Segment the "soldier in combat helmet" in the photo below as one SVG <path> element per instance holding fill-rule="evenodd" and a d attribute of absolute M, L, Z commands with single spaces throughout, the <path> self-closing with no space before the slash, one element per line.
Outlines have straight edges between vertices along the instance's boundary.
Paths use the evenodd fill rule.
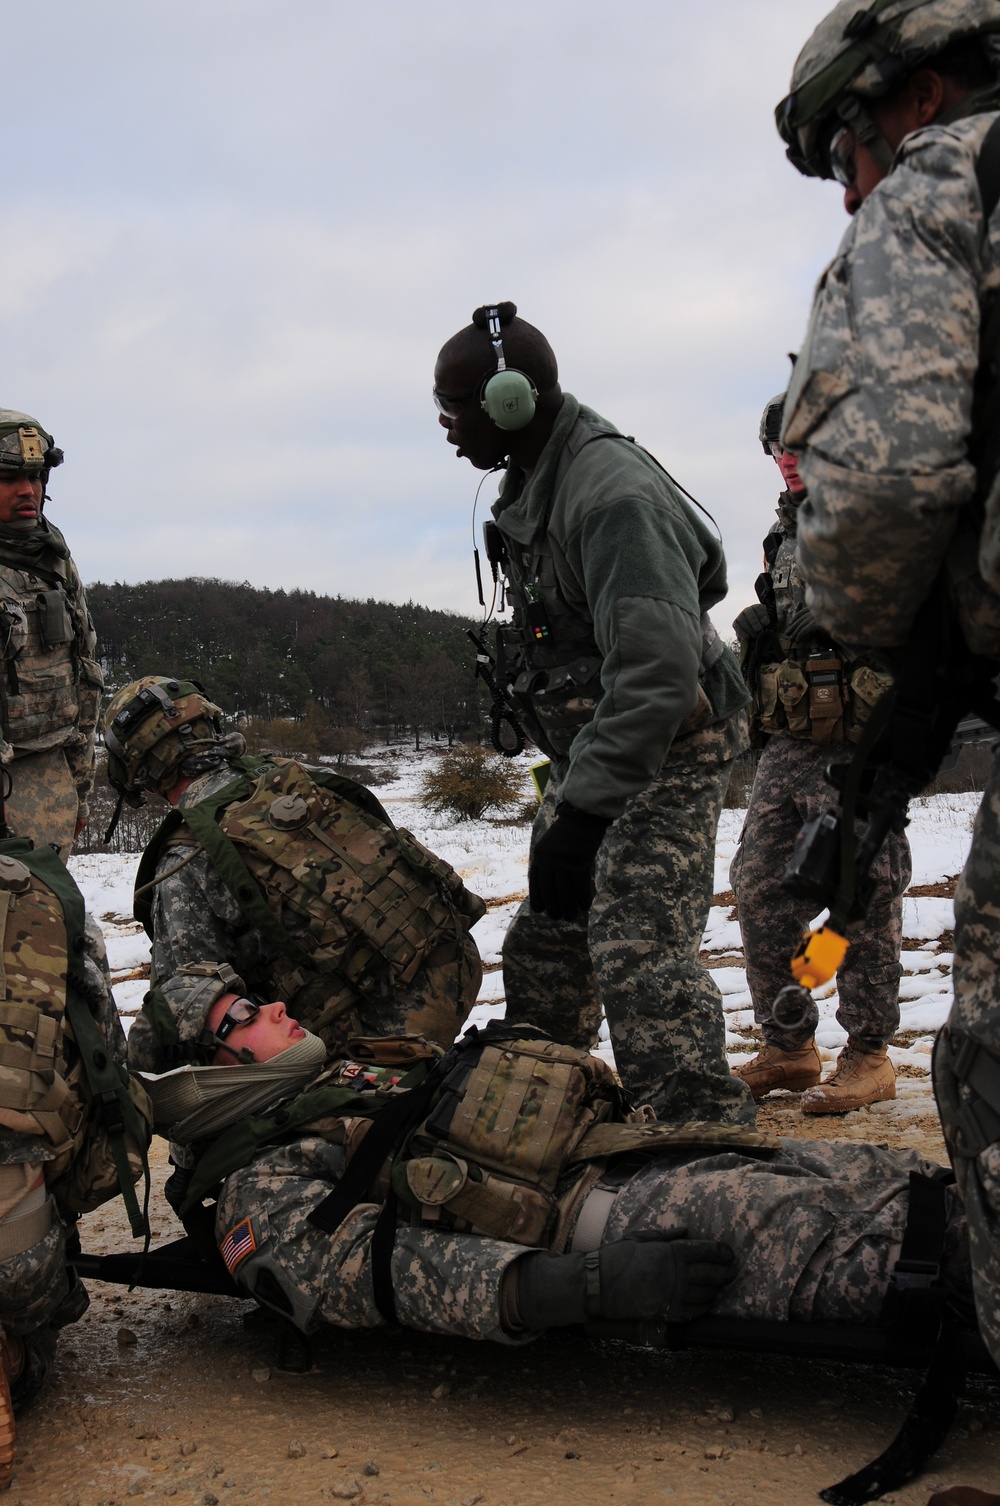
<path fill-rule="evenodd" d="M 333 772 L 281 758 L 246 758 L 242 734 L 222 732 L 220 708 L 192 681 L 149 675 L 117 692 L 104 716 L 109 778 L 124 798 L 140 804 L 148 791 L 173 808 L 144 854 L 137 879 L 136 909 L 153 941 L 151 992 L 145 1009 L 130 1031 L 129 1060 L 135 1068 L 158 1070 L 195 1052 L 208 1012 L 238 972 L 258 998 L 285 1000 L 336 1055 L 352 1035 L 417 1034 L 447 1044 L 454 1039 L 477 997 L 483 971 L 470 928 L 486 911 L 451 867 L 393 824 L 370 790 Z"/>
<path fill-rule="evenodd" d="M 449 443 L 478 470 L 507 469 L 494 515 L 489 553 L 503 572 L 515 615 L 498 631 L 498 676 L 533 738 L 551 760 L 551 775 L 532 835 L 528 893 L 505 938 L 503 957 L 507 1018 L 532 1021 L 562 1042 L 592 1046 L 604 1007 L 621 1080 L 634 1101 L 650 1103 L 661 1117 L 752 1122 L 754 1111 L 748 1088 L 727 1068 L 721 995 L 698 958 L 713 889 L 715 832 L 733 760 L 746 747 L 745 691 L 734 656 L 724 647 L 707 614 L 725 592 L 725 560 L 720 542 L 654 457 L 559 387 L 556 357 L 545 337 L 508 303 L 483 308 L 440 350 L 433 393 Z"/>
<path fill-rule="evenodd" d="M 797 469 L 797 457 L 779 443 L 784 393 L 766 405 L 759 430 L 764 453 L 775 460 L 787 487 L 778 499 L 777 520 L 764 541 L 765 570 L 757 582 L 759 602 L 741 612 L 733 623 L 742 645 L 743 668 L 754 699 L 750 731 L 762 748 L 743 831 L 729 874 L 738 903 L 748 983 L 765 1044 L 752 1060 L 735 1069 L 758 1100 L 774 1088 L 804 1090 L 800 1108 L 807 1114 L 840 1113 L 895 1097 L 895 1073 L 885 1049 L 898 1028 L 902 895 L 912 875 L 906 834 L 891 832 L 873 869 L 875 887 L 866 922 L 852 933 L 850 950 L 838 973 L 839 1001 L 837 1017 L 849 1037 L 834 1072 L 823 1083 L 812 1019 L 787 1030 L 775 1023 L 770 1007 L 779 990 L 790 982 L 789 959 L 816 905 L 786 892 L 780 882 L 801 824 L 832 806 L 833 792 L 825 773 L 830 762 L 844 758 L 889 679 L 869 662 L 849 657 L 820 629 L 806 603 L 804 588 L 795 560 L 798 513 L 806 494 Z"/>
<path fill-rule="evenodd" d="M 6 823 L 11 833 L 56 846 L 64 860 L 88 819 L 95 764 L 95 731 L 104 679 L 96 659 L 96 638 L 81 581 L 62 534 L 43 514 L 49 474 L 65 457 L 37 420 L 24 413 L 0 409 L 0 623 L 3 664 L 0 673 L 0 730 L 3 740 Z"/>
<path fill-rule="evenodd" d="M 802 173 L 840 181 L 852 223 L 817 289 L 809 329 L 789 390 L 781 442 L 798 453 L 808 497 L 798 512 L 798 555 L 812 612 L 837 641 L 879 655 L 900 680 L 928 621 L 950 611 L 950 643 L 1000 663 L 1000 470 L 998 463 L 996 291 L 1000 246 L 1000 9 L 995 0 L 878 0 L 862 10 L 855 0 L 841 0 L 815 30 L 800 54 L 776 118 L 791 161 Z M 1000 773 L 996 766 L 987 783 L 955 901 L 954 1005 L 935 1052 L 935 1083 L 943 1125 L 968 1216 L 979 1326 L 995 1360 L 1000 1360 Z M 940 634 L 933 648 L 920 648 L 930 674 Z"/>

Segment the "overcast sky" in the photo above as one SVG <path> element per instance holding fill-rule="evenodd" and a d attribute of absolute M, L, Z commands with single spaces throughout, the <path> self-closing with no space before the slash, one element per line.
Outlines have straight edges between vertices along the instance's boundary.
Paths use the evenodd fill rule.
<path fill-rule="evenodd" d="M 481 302 L 508 298 L 552 340 L 564 387 L 640 440 L 717 516 L 726 542 L 732 588 L 720 627 L 751 597 L 779 480 L 755 439 L 763 401 L 787 384 L 787 353 L 802 341 L 813 283 L 847 226 L 836 186 L 804 180 L 787 163 L 772 120 L 798 50 L 829 0 L 508 0 L 501 6 L 458 0 L 85 0 L 4 5 L 6 233 L 0 245 L 0 326 L 6 358 L 0 403 L 36 414 L 68 455 L 52 481 L 51 517 L 64 528 L 85 579 L 137 581 L 189 574 L 475 611 L 470 519 L 477 474 L 446 445 L 430 396 L 435 352 Z"/>

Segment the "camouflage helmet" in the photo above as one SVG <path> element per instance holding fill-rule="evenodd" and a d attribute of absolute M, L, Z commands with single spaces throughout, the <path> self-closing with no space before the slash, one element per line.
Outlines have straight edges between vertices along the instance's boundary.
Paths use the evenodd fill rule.
<path fill-rule="evenodd" d="M 167 787 L 182 776 L 181 761 L 202 750 L 218 748 L 220 757 L 228 753 L 219 718 L 222 709 L 210 701 L 201 685 L 191 681 L 150 674 L 116 692 L 104 715 L 104 734 L 108 757 L 107 777 L 114 788 L 133 805 L 142 805 L 144 787 Z"/>
<path fill-rule="evenodd" d="M 883 166 L 887 172 L 892 157 L 881 137 L 871 138 L 871 119 L 861 101 L 885 94 L 952 43 L 983 37 L 995 59 L 998 55 L 992 38 L 1000 38 L 1000 3 L 996 0 L 872 0 L 867 6 L 856 0 L 840 0 L 811 35 L 794 66 L 789 95 L 776 107 L 776 123 L 791 162 L 802 174 L 831 179 L 834 175 L 828 148 L 838 123 L 852 123 L 875 156 L 889 154 Z"/>
<path fill-rule="evenodd" d="M 51 435 L 31 416 L 17 411 L 0 409 L 0 471 L 14 470 L 37 469 L 46 473 L 63 462 L 64 456 L 62 450 L 55 447 Z"/>
<path fill-rule="evenodd" d="M 779 443 L 785 403 L 787 392 L 781 392 L 770 399 L 763 409 L 759 429 L 759 439 L 766 456 L 771 457 L 771 443 Z"/>

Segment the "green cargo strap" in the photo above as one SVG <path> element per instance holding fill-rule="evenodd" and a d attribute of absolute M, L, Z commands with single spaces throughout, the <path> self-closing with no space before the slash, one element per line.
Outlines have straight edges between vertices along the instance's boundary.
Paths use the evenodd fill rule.
<path fill-rule="evenodd" d="M 347 1117 L 358 1118 L 376 1117 L 392 1099 L 359 1093 L 353 1088 L 327 1084 L 302 1093 L 265 1114 L 242 1119 L 205 1148 L 195 1147 L 197 1165 L 187 1187 L 180 1211 L 184 1218 L 222 1181 L 233 1172 L 249 1164 L 261 1146 L 288 1137 L 325 1116 L 341 1113 Z M 416 1085 L 424 1076 L 427 1064 L 420 1062 L 400 1081 L 408 1087 Z"/>
<path fill-rule="evenodd" d="M 146 1148 L 148 1141 L 147 1128 L 129 1096 L 127 1070 L 110 1059 L 107 1046 L 85 1001 L 88 986 L 81 973 L 81 961 L 84 951 L 85 910 L 82 896 L 70 874 L 50 846 L 35 849 L 25 838 L 0 842 L 0 852 L 17 858 L 56 895 L 62 909 L 67 937 L 66 1013 L 80 1052 L 81 1063 L 92 1096 L 98 1104 L 118 1173 L 120 1187 L 134 1237 L 149 1237 L 148 1210 L 150 1178 Z M 145 1196 L 142 1211 L 138 1205 L 124 1140 L 126 1131 L 133 1139 L 143 1158 Z"/>

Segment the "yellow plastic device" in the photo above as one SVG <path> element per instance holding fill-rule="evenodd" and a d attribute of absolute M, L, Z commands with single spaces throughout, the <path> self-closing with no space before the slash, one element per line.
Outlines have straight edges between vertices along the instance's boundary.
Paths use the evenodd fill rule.
<path fill-rule="evenodd" d="M 849 946 L 849 941 L 827 925 L 817 930 L 806 933 L 791 960 L 790 966 L 794 979 L 807 989 L 811 990 L 831 980 L 844 960 Z"/>
<path fill-rule="evenodd" d="M 530 766 L 530 772 L 539 803 L 543 799 L 548 782 L 551 768 L 549 759 Z"/>

